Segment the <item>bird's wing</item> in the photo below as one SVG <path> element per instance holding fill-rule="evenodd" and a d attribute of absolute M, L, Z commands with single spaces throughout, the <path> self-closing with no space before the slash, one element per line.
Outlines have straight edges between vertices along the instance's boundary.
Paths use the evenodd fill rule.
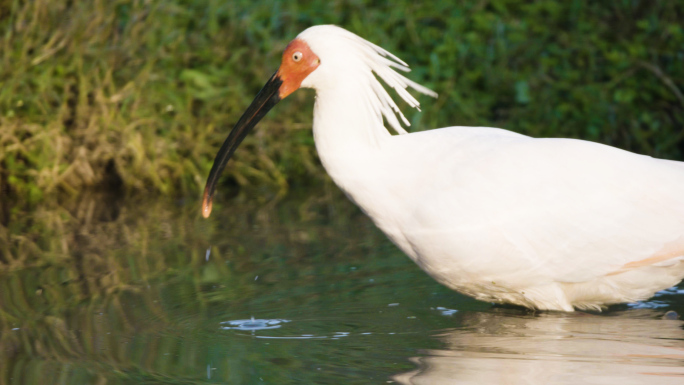
<path fill-rule="evenodd" d="M 665 264 L 672 258 L 684 258 L 684 167 L 682 163 L 655 159 L 595 143 L 569 139 L 534 139 L 502 130 L 458 127 L 427 132 L 423 137 L 414 136 L 412 162 L 404 163 L 408 173 L 414 172 L 412 194 L 406 197 L 410 207 L 404 216 L 406 236 L 419 254 L 441 255 L 442 261 L 452 259 L 455 267 L 477 274 L 499 272 L 504 275 L 512 269 L 524 270 L 520 277 L 541 277 L 562 282 L 579 282 L 646 264 Z"/>

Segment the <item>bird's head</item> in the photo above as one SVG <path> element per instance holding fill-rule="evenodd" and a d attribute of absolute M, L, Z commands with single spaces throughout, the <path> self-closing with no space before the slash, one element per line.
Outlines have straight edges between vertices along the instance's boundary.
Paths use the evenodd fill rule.
<path fill-rule="evenodd" d="M 367 92 L 366 98 L 372 105 L 372 111 L 385 117 L 390 125 L 399 133 L 406 133 L 397 119 L 397 113 L 406 126 L 408 123 L 392 99 L 375 77 L 374 73 L 397 92 L 410 106 L 418 108 L 419 102 L 405 90 L 410 87 L 420 92 L 436 97 L 436 93 L 398 74 L 394 69 L 409 71 L 408 66 L 394 55 L 348 31 L 332 25 L 322 25 L 309 28 L 301 33 L 285 48 L 279 69 L 270 78 L 238 121 L 217 154 L 205 187 L 202 206 L 202 213 L 205 218 L 211 214 L 213 195 L 220 175 L 229 159 L 247 134 L 275 104 L 301 87 L 313 88 L 319 91 L 324 88 L 351 81 L 360 82 L 359 92 Z"/>
<path fill-rule="evenodd" d="M 212 209 L 213 195 L 220 175 L 229 159 L 250 130 L 258 123 L 273 106 L 299 88 L 306 77 L 319 67 L 321 62 L 317 55 L 312 51 L 308 44 L 301 39 L 297 38 L 288 44 L 283 54 L 280 67 L 271 77 L 259 92 L 237 123 L 222 146 L 217 154 L 204 190 L 202 206 L 202 214 L 205 218 L 209 217 Z"/>
<path fill-rule="evenodd" d="M 280 67 L 275 75 L 276 82 L 281 83 L 278 89 L 278 95 L 281 100 L 299 88 L 305 78 L 320 66 L 321 62 L 319 58 L 311 49 L 307 43 L 302 40 L 297 38 L 288 44 L 283 54 Z"/>

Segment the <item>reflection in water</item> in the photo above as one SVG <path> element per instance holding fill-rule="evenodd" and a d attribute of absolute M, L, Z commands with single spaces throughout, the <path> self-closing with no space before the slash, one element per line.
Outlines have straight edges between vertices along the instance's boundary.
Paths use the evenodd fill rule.
<path fill-rule="evenodd" d="M 682 320 L 663 320 L 660 313 L 650 310 L 635 310 L 597 315 L 582 313 L 569 314 L 543 313 L 536 315 L 522 315 L 510 310 L 496 309 L 500 311 L 469 313 L 462 318 L 463 327 L 446 331 L 436 336 L 447 345 L 442 349 L 427 351 L 425 356 L 411 359 L 420 367 L 414 371 L 395 376 L 395 380 L 402 384 L 421 385 L 458 384 L 684 384 L 684 333 Z"/>

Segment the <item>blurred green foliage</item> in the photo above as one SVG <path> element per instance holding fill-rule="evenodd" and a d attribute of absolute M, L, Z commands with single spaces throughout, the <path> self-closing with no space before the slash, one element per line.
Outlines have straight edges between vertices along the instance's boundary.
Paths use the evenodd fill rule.
<path fill-rule="evenodd" d="M 451 125 L 482 125 L 502 127 L 531 135 L 584 138 L 659 157 L 682 159 L 684 155 L 684 3 L 677 1 L 581 1 L 466 0 L 450 2 L 376 2 L 368 0 L 287 2 L 244 0 L 151 0 L 36 1 L 0 0 L 0 187 L 3 197 L 34 205 L 48 195 L 78 195 L 86 187 L 117 191 L 199 195 L 218 146 L 266 79 L 277 67 L 282 48 L 303 29 L 314 24 L 334 23 L 384 47 L 408 62 L 414 70 L 410 77 L 439 92 L 437 101 L 423 99 L 423 112 L 407 111 L 415 131 Z M 325 179 L 322 168 L 318 167 L 310 131 L 312 96 L 308 91 L 293 94 L 270 114 L 236 154 L 223 183 L 260 187 L 264 200 L 283 195 L 292 184 L 310 186 Z M 3 205 L 2 217 L 9 217 L 11 209 Z"/>

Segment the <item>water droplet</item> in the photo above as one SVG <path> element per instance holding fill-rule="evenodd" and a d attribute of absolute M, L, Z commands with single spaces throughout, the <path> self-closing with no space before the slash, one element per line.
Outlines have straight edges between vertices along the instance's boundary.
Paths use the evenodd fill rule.
<path fill-rule="evenodd" d="M 662 318 L 666 320 L 675 320 L 679 319 L 679 316 L 677 312 L 673 311 L 669 311 L 665 313 Z"/>

